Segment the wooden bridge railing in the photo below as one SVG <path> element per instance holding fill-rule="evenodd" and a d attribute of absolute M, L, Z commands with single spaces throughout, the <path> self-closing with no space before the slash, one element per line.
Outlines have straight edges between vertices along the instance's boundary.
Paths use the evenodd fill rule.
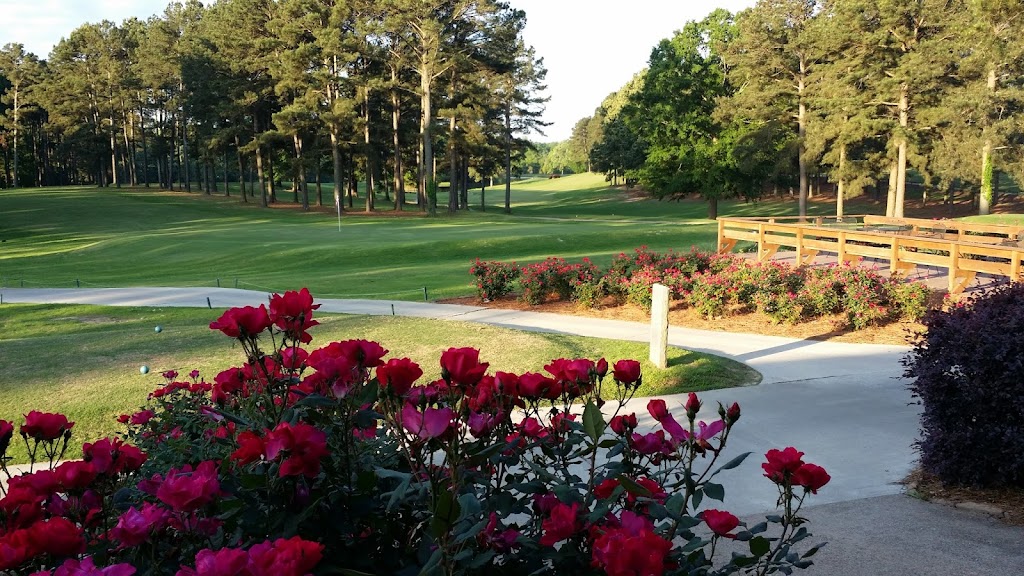
<path fill-rule="evenodd" d="M 739 240 L 757 243 L 759 260 L 768 260 L 782 247 L 794 248 L 798 265 L 810 265 L 821 252 L 835 253 L 840 261 L 857 263 L 866 257 L 888 259 L 891 273 L 906 274 L 920 264 L 948 269 L 950 293 L 962 292 L 980 272 L 1020 281 L 1024 262 L 1024 226 L 1009 226 L 938 220 L 898 219 L 866 215 L 841 217 L 808 217 L 741 218 L 723 217 L 718 219 L 718 252 L 730 252 Z"/>

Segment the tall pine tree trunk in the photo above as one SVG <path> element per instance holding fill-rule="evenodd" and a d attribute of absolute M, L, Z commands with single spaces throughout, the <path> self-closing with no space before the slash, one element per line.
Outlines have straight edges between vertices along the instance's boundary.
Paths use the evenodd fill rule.
<path fill-rule="evenodd" d="M 374 170 L 373 149 L 371 141 L 369 87 L 364 89 L 363 110 L 364 115 L 363 119 L 364 123 L 363 129 L 365 152 L 366 197 L 365 210 L 368 213 L 372 213 L 374 209 L 374 199 L 375 195 L 374 184 Z"/>
<path fill-rule="evenodd" d="M 890 164 L 890 168 L 887 193 L 886 212 L 886 217 L 893 217 L 895 212 L 895 205 L 897 184 L 898 172 L 898 164 L 897 160 L 893 159 Z"/>
<path fill-rule="evenodd" d="M 898 143 L 898 149 L 896 190 L 893 214 L 894 218 L 903 218 L 907 181 L 908 144 L 906 136 L 906 129 L 909 124 L 909 89 L 908 85 L 903 85 L 900 90 L 899 109 L 899 121 L 902 131 Z"/>
<path fill-rule="evenodd" d="M 229 182 L 230 184 L 229 173 L 229 157 L 228 148 L 226 145 L 222 157 L 223 173 L 223 183 L 226 197 L 230 197 L 230 189 Z M 237 147 L 237 140 L 236 145 Z"/>
<path fill-rule="evenodd" d="M 805 89 L 806 62 L 801 56 L 800 63 L 800 74 L 797 87 L 798 99 L 798 143 L 799 189 L 799 216 L 803 219 L 807 216 L 808 184 L 807 164 L 805 157 L 805 143 L 807 123 L 807 108 L 804 95 Z"/>
<path fill-rule="evenodd" d="M 244 202 L 246 195 L 246 185 L 244 167 L 244 162 L 240 142 L 240 136 L 235 135 L 236 158 L 238 166 L 239 181 L 240 189 Z"/>
<path fill-rule="evenodd" d="M 843 219 L 845 206 L 844 208 L 846 188 L 845 166 L 847 151 L 847 145 L 844 143 L 840 145 L 839 169 L 840 177 L 837 186 L 836 213 L 837 219 Z"/>
<path fill-rule="evenodd" d="M 986 138 L 982 152 L 982 182 L 979 203 L 979 214 L 986 215 L 990 213 L 994 202 L 993 187 L 993 181 L 994 165 L 992 156 L 993 146 L 991 138 Z M 993 65 L 989 70 L 987 85 L 989 91 L 994 94 L 996 90 L 996 70 Z"/>
<path fill-rule="evenodd" d="M 140 133 L 143 157 L 142 168 L 141 172 L 143 185 L 148 188 L 150 186 L 148 172 L 148 151 L 146 135 L 145 118 L 141 104 L 139 109 L 140 117 Z"/>
<path fill-rule="evenodd" d="M 330 128 L 331 147 L 334 188 L 334 199 L 339 211 L 342 204 L 342 194 L 344 190 L 344 182 L 342 170 L 342 157 L 339 140 L 339 129 L 336 123 L 332 122 Z"/>
<path fill-rule="evenodd" d="M 19 157 L 18 150 L 20 120 L 19 115 L 20 111 L 19 102 L 19 91 L 15 88 L 13 96 L 13 109 L 14 115 L 13 138 L 13 188 L 19 187 L 18 170 Z"/>
<path fill-rule="evenodd" d="M 421 62 L 419 71 L 421 82 L 421 139 L 423 152 L 422 157 L 422 185 L 427 198 L 428 212 L 432 215 L 436 214 L 436 183 L 434 179 L 434 155 L 432 145 L 432 136 L 433 112 L 431 106 L 431 96 L 433 73 L 433 69 L 428 60 L 429 56 L 425 53 L 421 58 Z"/>
<path fill-rule="evenodd" d="M 295 190 L 301 193 L 301 200 L 302 208 L 305 212 L 309 210 L 309 203 L 308 188 L 306 184 L 306 178 L 303 154 L 303 138 L 296 132 L 293 136 L 293 142 L 295 151 L 296 169 L 296 176 Z"/>
<path fill-rule="evenodd" d="M 504 152 L 505 184 L 504 211 L 507 214 L 511 214 L 511 205 L 510 207 L 511 194 L 511 103 L 507 102 L 505 106 L 504 116 L 505 124 L 505 148 Z"/>
<path fill-rule="evenodd" d="M 401 103 L 397 89 L 392 89 L 391 93 L 392 115 L 392 124 L 394 155 L 394 160 L 393 164 L 394 172 L 394 185 L 395 197 L 394 206 L 396 211 L 400 212 L 404 210 L 405 198 L 404 178 L 402 171 L 402 152 L 400 144 L 400 125 Z M 397 69 L 392 67 L 392 81 L 397 83 Z"/>

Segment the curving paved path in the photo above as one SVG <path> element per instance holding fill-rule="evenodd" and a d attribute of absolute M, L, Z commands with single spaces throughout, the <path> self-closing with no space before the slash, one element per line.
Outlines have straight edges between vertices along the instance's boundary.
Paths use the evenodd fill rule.
<path fill-rule="evenodd" d="M 915 455 L 911 445 L 917 436 L 919 411 L 901 378 L 900 359 L 909 351 L 907 347 L 803 340 L 782 337 L 714 332 L 671 327 L 669 344 L 728 357 L 748 364 L 763 375 L 761 385 L 702 393 L 710 419 L 717 402 L 739 401 L 744 414 L 730 441 L 729 453 L 754 452 L 739 469 L 723 474 L 729 511 L 750 516 L 775 507 L 776 491 L 760 474 L 761 455 L 770 448 L 792 445 L 806 452 L 806 459 L 827 468 L 833 478 L 806 510 L 816 537 L 832 543 L 818 556 L 818 573 L 842 575 L 997 575 L 1024 574 L 1024 530 L 1004 526 L 984 517 L 904 497 L 899 483 L 912 469 Z M 641 323 L 469 306 L 399 301 L 319 299 L 322 312 L 376 315 L 396 315 L 482 323 L 518 329 L 640 341 L 647 341 L 650 327 Z M 104 305 L 206 307 L 222 308 L 265 303 L 268 293 L 226 288 L 112 288 L 104 289 L 2 289 L 2 302 L 99 304 Z M 626 407 L 650 426 L 644 398 Z M 682 396 L 665 397 L 671 406 L 682 404 Z"/>

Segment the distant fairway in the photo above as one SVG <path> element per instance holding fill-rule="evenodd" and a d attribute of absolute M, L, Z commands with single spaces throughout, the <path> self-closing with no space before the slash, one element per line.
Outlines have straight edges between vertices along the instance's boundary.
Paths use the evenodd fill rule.
<path fill-rule="evenodd" d="M 184 286 L 221 284 L 280 291 L 307 286 L 318 296 L 422 299 L 422 287 L 427 287 L 431 299 L 470 295 L 473 291 L 467 270 L 474 258 L 531 261 L 553 256 L 577 259 L 588 256 L 603 265 L 615 254 L 643 245 L 659 250 L 713 249 L 716 226 L 705 218 L 706 206 L 698 202 L 662 202 L 634 198 L 620 189 L 610 189 L 600 175 L 581 175 L 528 181 L 513 187 L 513 216 L 502 214 L 503 187 L 487 189 L 488 211 L 479 211 L 479 188 L 470 193 L 471 211 L 450 217 L 443 213 L 436 218 L 354 215 L 343 218 L 341 233 L 330 211 L 303 213 L 292 208 L 267 210 L 229 198 L 146 189 L 50 188 L 0 191 L 0 269 L 3 286 L 92 286 Z M 796 203 L 751 204 L 723 202 L 722 215 L 791 213 Z"/>

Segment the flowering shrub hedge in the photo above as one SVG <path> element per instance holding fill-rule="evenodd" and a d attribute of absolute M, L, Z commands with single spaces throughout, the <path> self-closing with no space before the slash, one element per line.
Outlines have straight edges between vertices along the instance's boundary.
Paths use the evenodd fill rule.
<path fill-rule="evenodd" d="M 624 408 L 642 381 L 639 362 L 557 358 L 536 373 L 493 372 L 473 348 L 450 348 L 441 355 L 442 379 L 421 383 L 422 368 L 366 340 L 336 342 L 308 351 L 317 306 L 307 290 L 272 296 L 269 306 L 232 308 L 209 325 L 238 343 L 245 361 L 207 381 L 195 371 L 183 377 L 171 370 L 141 409 L 118 419 L 128 428 L 123 437 L 84 444 L 81 452 L 67 450 L 74 424 L 61 414 L 29 413 L 19 431 L 39 469 L 12 478 L 0 504 L 0 572 L 45 575 L 300 576 L 306 574 L 606 574 L 611 576 L 678 574 L 764 574 L 808 567 L 817 547 L 796 550 L 809 534 L 799 512 L 806 497 L 827 485 L 830 476 L 793 447 L 768 451 L 761 469 L 778 488 L 780 512 L 750 527 L 720 507 L 725 493 L 716 476 L 739 465 L 749 454 L 723 458 L 732 431 L 741 417 L 739 405 L 717 406 L 717 416 L 703 420 L 701 400 L 691 393 L 677 418 L 664 400 L 649 400 L 646 409 L 656 425 L 650 430 Z M 14 424 L 0 421 L 0 455 L 14 438 Z M 715 553 L 724 538 L 745 542 L 740 554 Z"/>
<path fill-rule="evenodd" d="M 917 340 L 911 353 L 905 360 L 906 376 L 913 379 L 910 388 L 923 405 L 921 424 L 922 435 L 919 443 L 921 467 L 947 483 L 958 485 L 1024 488 L 1024 382 L 1018 369 L 1024 354 L 1024 341 L 1020 333 L 1024 320 L 1024 285 L 1014 282 L 955 305 L 948 311 L 932 310 L 923 319 L 926 330 Z"/>
<path fill-rule="evenodd" d="M 521 268 L 521 277 L 522 299 L 526 302 L 532 304 L 543 303 L 550 295 L 557 295 L 558 299 L 567 300 L 571 298 L 577 285 L 581 283 L 588 283 L 594 280 L 597 269 L 587 257 L 580 263 L 569 263 L 560 258 L 548 258 L 542 262 L 527 265 Z"/>
<path fill-rule="evenodd" d="M 493 300 L 511 293 L 514 281 L 520 276 L 520 270 L 514 262 L 506 263 L 495 261 L 485 262 L 477 259 L 470 269 L 470 273 L 476 277 L 477 281 L 476 285 L 478 297 L 484 300 Z"/>
<path fill-rule="evenodd" d="M 845 263 L 816 268 L 794 267 L 778 262 L 752 262 L 732 255 L 707 253 L 694 250 L 682 254 L 671 252 L 660 254 L 641 246 L 631 254 L 622 253 L 614 257 L 608 268 L 602 272 L 587 259 L 581 264 L 572 264 L 557 258 L 522 267 L 520 282 L 521 298 L 527 303 L 540 304 L 553 295 L 591 307 L 599 305 L 606 296 L 647 309 L 651 307 L 651 287 L 656 283 L 666 284 L 673 299 L 710 318 L 728 314 L 733 307 L 746 311 L 760 311 L 777 323 L 791 323 L 832 314 L 843 314 L 846 324 L 855 329 L 898 319 L 918 321 L 927 310 L 930 292 L 924 285 L 895 278 L 886 278 L 873 271 Z M 470 270 L 480 278 L 481 264 L 478 260 Z M 506 294 L 513 290 L 510 280 L 502 285 Z M 487 284 L 478 281 L 478 293 L 485 298 L 482 286 Z M 490 269 L 499 270 L 497 262 L 488 262 Z M 510 279 L 512 273 L 492 273 Z"/>

